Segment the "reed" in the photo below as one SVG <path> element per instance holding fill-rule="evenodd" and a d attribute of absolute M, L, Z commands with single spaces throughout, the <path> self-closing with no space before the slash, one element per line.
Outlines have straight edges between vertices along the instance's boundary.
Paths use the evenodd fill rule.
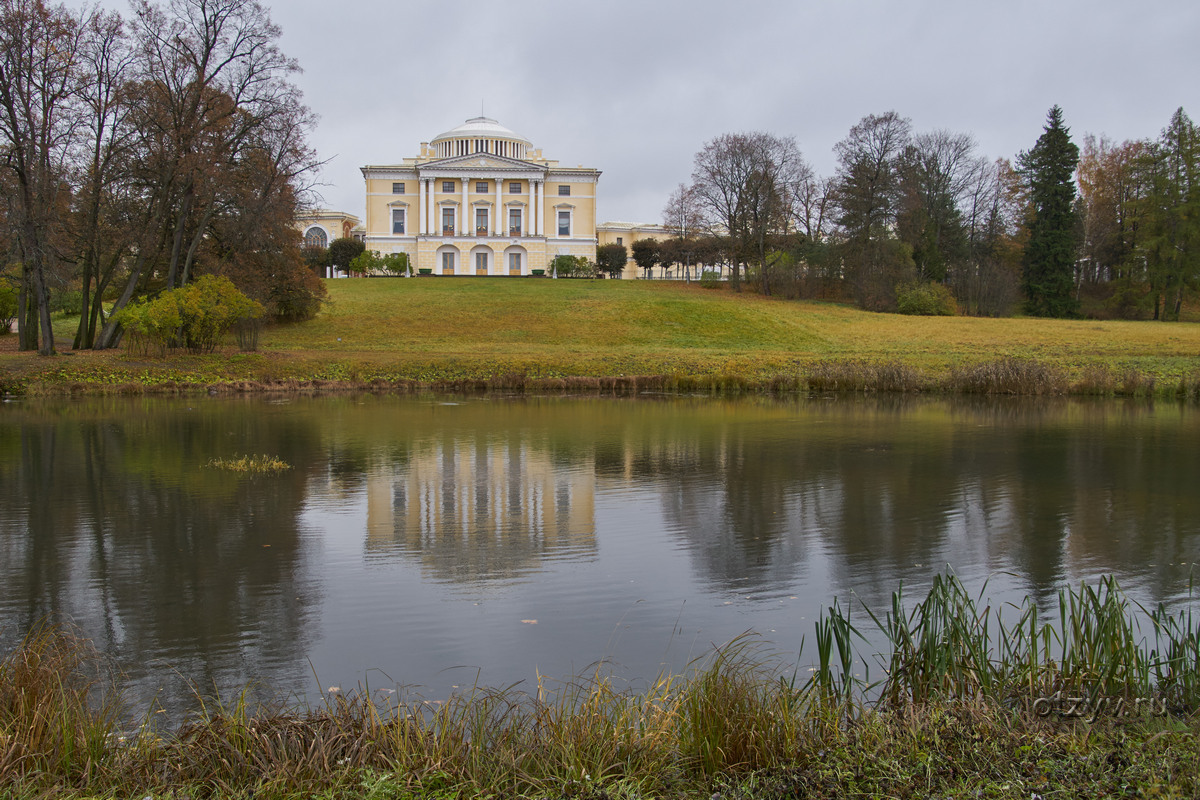
<path fill-rule="evenodd" d="M 891 608 L 881 617 L 866 609 L 885 638 L 885 654 L 880 658 L 885 678 L 876 685 L 860 684 L 860 690 L 875 695 L 888 707 L 943 701 L 987 700 L 1030 709 L 1069 713 L 1073 697 L 1078 711 L 1105 712 L 1105 705 L 1124 713 L 1158 706 L 1189 714 L 1200 706 L 1200 625 L 1192 617 L 1191 605 L 1173 614 L 1162 604 L 1151 611 L 1130 600 L 1113 576 L 1105 576 L 1095 585 L 1065 586 L 1058 591 L 1057 618 L 1045 619 L 1036 601 L 1027 597 L 1019 607 L 1006 609 L 972 596 L 953 574 L 936 575 L 927 596 L 908 610 L 899 591 L 893 594 Z M 836 604 L 829 614 L 834 621 L 841 613 Z M 848 627 L 848 619 L 836 623 Z M 828 669 L 822 657 L 821 671 Z"/>

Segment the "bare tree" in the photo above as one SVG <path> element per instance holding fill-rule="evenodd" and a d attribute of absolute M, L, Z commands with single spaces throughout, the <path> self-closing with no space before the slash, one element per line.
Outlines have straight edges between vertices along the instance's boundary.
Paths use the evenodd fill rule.
<path fill-rule="evenodd" d="M 680 183 L 670 196 L 663 210 L 663 226 L 677 241 L 677 249 L 681 257 L 685 272 L 685 279 L 690 280 L 693 258 L 696 254 L 696 239 L 701 233 L 704 226 L 704 217 L 697 191 L 692 187 Z"/>
<path fill-rule="evenodd" d="M 98 326 L 104 319 L 103 295 L 135 240 L 122 202 L 129 199 L 123 190 L 134 139 L 132 127 L 129 123 L 131 105 L 126 101 L 124 84 L 137 56 L 125 35 L 124 23 L 117 13 L 97 12 L 84 23 L 80 62 L 80 99 L 86 114 L 84 151 L 81 155 L 78 180 L 76 246 L 82 298 L 80 321 L 73 345 L 75 349 L 92 347 Z"/>
<path fill-rule="evenodd" d="M 811 177 L 811 170 L 803 159 L 793 138 L 757 132 L 746 134 L 725 134 L 709 142 L 695 157 L 692 179 L 698 202 L 708 218 L 710 226 L 725 237 L 731 270 L 730 281 L 735 290 L 740 288 L 739 265 L 758 263 L 762 291 L 770 293 L 770 258 L 772 237 L 788 230 L 792 221 L 793 197 L 804 180 Z"/>
<path fill-rule="evenodd" d="M 57 257 L 55 241 L 61 237 L 62 208 L 68 200 L 64 191 L 67 163 L 79 119 L 72 107 L 75 97 L 81 28 L 78 20 L 63 7 L 48 7 L 40 0 L 0 0 L 0 162 L 12 176 L 16 195 L 12 203 L 13 220 L 23 269 L 19 323 L 20 348 L 48 355 L 56 352 L 45 277 L 49 263 Z"/>
<path fill-rule="evenodd" d="M 1007 160 L 1001 159 L 980 168 L 966 191 L 963 207 L 963 221 L 968 243 L 968 256 L 951 270 L 948 276 L 949 282 L 961 306 L 968 314 L 986 316 L 1002 316 L 1010 313 L 1018 298 L 1020 261 L 1023 246 L 1021 235 L 1026 203 L 1020 179 Z"/>
<path fill-rule="evenodd" d="M 834 179 L 827 177 L 823 178 L 811 175 L 798 183 L 794 197 L 795 219 L 800 231 L 810 242 L 817 243 L 824 241 L 832 224 L 833 206 Z"/>

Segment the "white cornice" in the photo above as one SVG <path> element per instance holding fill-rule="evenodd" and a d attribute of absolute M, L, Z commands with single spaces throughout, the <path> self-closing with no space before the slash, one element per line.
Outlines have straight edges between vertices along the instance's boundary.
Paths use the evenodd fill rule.
<path fill-rule="evenodd" d="M 418 177 L 418 169 L 411 167 L 376 167 L 366 166 L 360 168 L 365 180 L 416 180 Z"/>
<path fill-rule="evenodd" d="M 588 183 L 596 183 L 601 173 L 599 170 L 588 169 L 576 170 L 570 170 L 559 168 L 547 170 L 547 180 L 557 180 L 561 182 Z"/>

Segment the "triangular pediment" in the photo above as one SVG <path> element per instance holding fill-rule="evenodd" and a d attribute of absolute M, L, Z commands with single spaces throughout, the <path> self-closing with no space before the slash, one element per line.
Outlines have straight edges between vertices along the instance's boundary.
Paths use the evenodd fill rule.
<path fill-rule="evenodd" d="M 451 157 L 428 162 L 420 165 L 421 170 L 435 169 L 439 170 L 450 169 L 519 169 L 523 170 L 542 169 L 540 166 L 529 162 L 490 154 L 477 153 L 468 155 Z"/>

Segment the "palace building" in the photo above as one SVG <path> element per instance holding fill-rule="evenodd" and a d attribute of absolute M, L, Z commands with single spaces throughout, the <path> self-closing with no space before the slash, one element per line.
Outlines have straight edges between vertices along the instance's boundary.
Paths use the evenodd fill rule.
<path fill-rule="evenodd" d="M 476 117 L 420 145 L 420 154 L 393 165 L 362 166 L 366 195 L 365 248 L 384 254 L 406 252 L 414 269 L 437 275 L 531 275 L 537 270 L 549 271 L 550 262 L 558 255 L 582 256 L 595 261 L 597 240 L 596 193 L 600 171 L 582 166 L 569 168 L 545 157 L 530 141 L 487 117 Z"/>

